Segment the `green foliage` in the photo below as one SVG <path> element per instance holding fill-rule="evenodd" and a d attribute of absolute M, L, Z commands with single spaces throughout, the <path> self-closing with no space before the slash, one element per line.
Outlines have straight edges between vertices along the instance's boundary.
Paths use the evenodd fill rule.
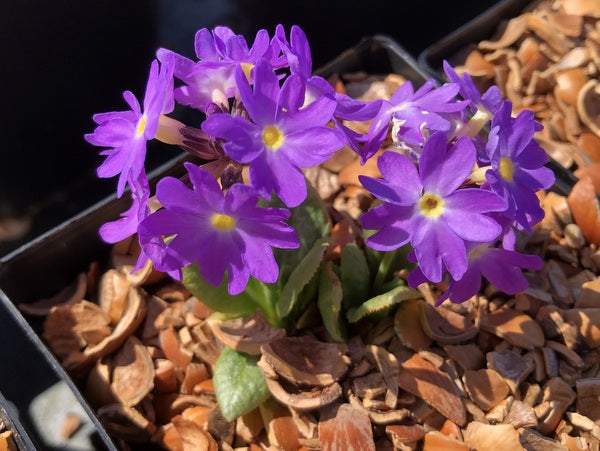
<path fill-rule="evenodd" d="M 346 317 L 350 323 L 355 323 L 366 317 L 391 307 L 396 304 L 408 299 L 414 299 L 422 297 L 419 291 L 406 286 L 399 286 L 383 294 L 374 297 L 365 302 L 358 307 L 348 310 Z"/>
<path fill-rule="evenodd" d="M 329 217 L 325 205 L 311 185 L 307 182 L 307 188 L 308 192 L 307 199 L 298 206 L 291 209 L 291 216 L 286 222 L 294 228 L 299 239 L 301 248 L 289 250 L 274 249 L 275 256 L 280 267 L 280 276 L 279 280 L 287 280 L 289 276 L 294 269 L 311 249 L 317 240 L 330 235 L 330 230 Z M 274 207 L 284 207 L 280 200 L 275 198 L 268 205 Z"/>
<path fill-rule="evenodd" d="M 320 312 L 326 329 L 331 337 L 338 342 L 345 342 L 345 326 L 342 315 L 342 284 L 332 269 L 333 264 L 330 262 L 325 262 L 320 272 L 320 280 L 318 294 L 318 307 Z"/>
<path fill-rule="evenodd" d="M 365 254 L 356 244 L 352 243 L 347 245 L 342 249 L 340 266 L 341 280 L 343 291 L 343 306 L 346 308 L 356 307 L 369 298 L 371 275 Z"/>
<path fill-rule="evenodd" d="M 282 290 L 281 294 L 277 303 L 279 318 L 284 318 L 291 312 L 295 305 L 303 288 L 309 283 L 319 268 L 326 248 L 329 242 L 329 238 L 322 238 L 317 240 L 309 251 L 299 263 L 290 275 Z"/>
<path fill-rule="evenodd" d="M 270 394 L 262 373 L 256 364 L 258 357 L 235 351 L 229 348 L 224 348 L 215 366 L 213 377 L 213 381 L 217 400 L 222 413 L 226 420 L 231 421 L 252 410 L 269 398 Z"/>
<path fill-rule="evenodd" d="M 227 290 L 227 276 L 220 286 L 215 286 L 207 282 L 200 274 L 199 269 L 197 264 L 193 264 L 183 268 L 183 283 L 190 292 L 210 308 L 216 311 L 241 316 L 253 314 L 258 306 L 258 305 L 246 291 L 234 296 L 230 295 Z"/>

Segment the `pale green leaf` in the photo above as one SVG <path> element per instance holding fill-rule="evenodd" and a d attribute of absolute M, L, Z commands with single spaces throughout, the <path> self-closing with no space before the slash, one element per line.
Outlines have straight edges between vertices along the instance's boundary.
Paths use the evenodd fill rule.
<path fill-rule="evenodd" d="M 214 388 L 218 404 L 225 419 L 231 421 L 252 410 L 269 398 L 270 394 L 262 373 L 256 364 L 259 356 L 252 356 L 235 351 L 229 348 L 224 348 L 215 366 L 213 377 Z"/>
<path fill-rule="evenodd" d="M 200 274 L 197 264 L 193 264 L 183 268 L 183 282 L 186 287 L 193 295 L 210 308 L 216 311 L 241 316 L 253 314 L 258 306 L 256 302 L 245 292 L 235 296 L 230 295 L 227 290 L 227 276 L 220 286 L 215 286 L 207 282 Z"/>

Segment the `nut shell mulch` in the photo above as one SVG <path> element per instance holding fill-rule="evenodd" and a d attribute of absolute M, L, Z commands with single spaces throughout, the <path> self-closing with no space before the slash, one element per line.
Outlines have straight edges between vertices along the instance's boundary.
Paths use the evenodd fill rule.
<path fill-rule="evenodd" d="M 466 303 L 434 306 L 446 287 L 425 283 L 418 288 L 423 298 L 407 300 L 375 321 L 363 320 L 352 327 L 347 344 L 334 343 L 322 325 L 316 307 L 307 311 L 292 331 L 275 328 L 258 312 L 249 317 L 233 319 L 211 316 L 213 312 L 181 285 L 148 266 L 132 275 L 138 249 L 134 239 L 114 246 L 108 268 L 95 263 L 55 297 L 19 305 L 23 313 L 44 318 L 43 338 L 78 384 L 104 426 L 122 449 L 148 448 L 152 444 L 166 449 L 401 450 L 425 449 L 490 450 L 598 450 L 600 444 L 600 216 L 592 182 L 584 178 L 567 198 L 551 192 L 539 194 L 546 216 L 531 235 L 518 236 L 517 246 L 520 251 L 542 256 L 544 269 L 524 273 L 531 285 L 526 291 L 510 297 L 489 284 Z M 362 246 L 357 219 L 373 200 L 358 183 L 357 174 L 377 175 L 375 164 L 362 166 L 349 148 L 306 176 L 330 208 L 333 236 L 325 255 L 334 260 L 344 245 L 353 241 Z M 256 356 L 271 396 L 263 405 L 233 421 L 226 421 L 218 407 L 212 378 L 215 362 L 226 347 Z M 374 80 L 356 73 L 345 80 L 348 92 L 360 84 L 362 95 L 389 95 L 401 81 L 397 76 Z"/>

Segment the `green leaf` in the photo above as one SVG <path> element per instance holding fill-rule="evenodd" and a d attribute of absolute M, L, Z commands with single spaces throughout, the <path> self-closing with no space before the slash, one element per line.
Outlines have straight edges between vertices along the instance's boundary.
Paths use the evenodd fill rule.
<path fill-rule="evenodd" d="M 350 243 L 343 247 L 341 254 L 341 280 L 343 292 L 343 303 L 344 307 L 348 308 L 357 306 L 368 299 L 370 286 L 370 272 L 364 252 L 355 243 Z"/>
<path fill-rule="evenodd" d="M 284 286 L 277 304 L 278 306 L 279 318 L 285 318 L 292 310 L 302 289 L 308 284 L 320 266 L 325 250 L 329 242 L 329 238 L 321 238 L 315 242 L 310 250 L 298 264 L 287 280 L 287 282 Z"/>
<path fill-rule="evenodd" d="M 318 307 L 325 327 L 331 337 L 336 341 L 341 343 L 345 341 L 345 333 L 341 315 L 342 299 L 343 295 L 341 282 L 333 271 L 331 262 L 325 262 L 320 273 L 320 279 L 318 295 Z"/>
<path fill-rule="evenodd" d="M 412 288 L 405 286 L 400 286 L 386 293 L 377 296 L 370 299 L 357 308 L 352 309 L 347 312 L 347 318 L 350 323 L 355 323 L 369 315 L 390 307 L 407 299 L 412 299 L 421 298 L 422 296 L 420 292 Z"/>
<path fill-rule="evenodd" d="M 225 347 L 215 365 L 213 380 L 217 401 L 225 419 L 231 421 L 252 410 L 269 398 L 270 394 L 262 373 L 256 364 L 259 357 L 238 352 Z"/>
<path fill-rule="evenodd" d="M 291 213 L 290 217 L 286 222 L 294 228 L 298 236 L 300 243 L 300 249 L 284 250 L 274 249 L 275 256 L 280 266 L 280 280 L 287 280 L 290 274 L 303 258 L 312 248 L 316 240 L 329 235 L 330 231 L 329 216 L 325 205 L 310 183 L 307 182 L 307 198 L 297 207 L 290 209 Z M 280 200 L 269 202 L 269 206 L 275 206 L 284 207 Z"/>
<path fill-rule="evenodd" d="M 235 296 L 230 295 L 227 290 L 227 277 L 224 277 L 223 283 L 219 286 L 215 286 L 209 283 L 200 275 L 198 266 L 196 263 L 183 268 L 183 283 L 190 292 L 202 302 L 210 308 L 216 311 L 241 316 L 249 315 L 255 312 L 258 305 L 245 291 Z"/>

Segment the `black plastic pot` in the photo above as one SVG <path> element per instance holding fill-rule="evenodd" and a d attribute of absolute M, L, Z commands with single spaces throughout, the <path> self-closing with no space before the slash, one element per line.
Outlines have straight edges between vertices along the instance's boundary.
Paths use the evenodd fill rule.
<path fill-rule="evenodd" d="M 33 449 L 34 446 L 25 429 L 18 418 L 18 413 L 11 403 L 8 402 L 0 392 L 0 421 L 3 422 L 6 429 L 12 432 L 12 439 L 19 450 L 26 450 Z"/>
<path fill-rule="evenodd" d="M 533 0 L 503 0 L 459 28 L 444 38 L 425 49 L 418 57 L 418 61 L 425 73 L 442 81 L 446 81 L 442 66 L 444 59 L 454 66 L 463 64 L 467 56 L 476 46 L 478 42 L 491 38 L 501 23 L 520 14 Z M 546 165 L 555 173 L 556 181 L 552 190 L 562 195 L 568 195 L 577 180 L 573 173 L 552 159 Z"/>
<path fill-rule="evenodd" d="M 47 449 L 68 447 L 68 443 L 55 443 L 35 420 L 35 412 L 31 412 L 36 399 L 58 386 L 64 388 L 59 411 L 67 405 L 80 411 L 89 433 L 88 441 L 93 449 L 116 449 L 115 445 L 102 426 L 77 386 L 43 342 L 38 334 L 40 325 L 25 318 L 17 308 L 19 303 L 28 302 L 51 295 L 70 283 L 79 272 L 86 270 L 92 261 L 106 262 L 110 247 L 99 239 L 97 231 L 101 224 L 114 219 L 128 207 L 128 200 L 110 197 L 0 260 L 0 344 L 0 359 L 2 366 L 0 373 L 0 390 L 15 406 L 28 433 L 37 447 Z M 362 71 L 374 74 L 398 73 L 420 86 L 427 77 L 409 54 L 391 39 L 383 36 L 377 36 L 363 41 L 318 71 L 324 76 L 338 73 Z M 181 158 L 168 163 L 157 171 L 163 175 L 167 172 L 174 173 L 182 167 Z M 60 412 L 48 412 L 48 421 L 63 421 Z"/>

